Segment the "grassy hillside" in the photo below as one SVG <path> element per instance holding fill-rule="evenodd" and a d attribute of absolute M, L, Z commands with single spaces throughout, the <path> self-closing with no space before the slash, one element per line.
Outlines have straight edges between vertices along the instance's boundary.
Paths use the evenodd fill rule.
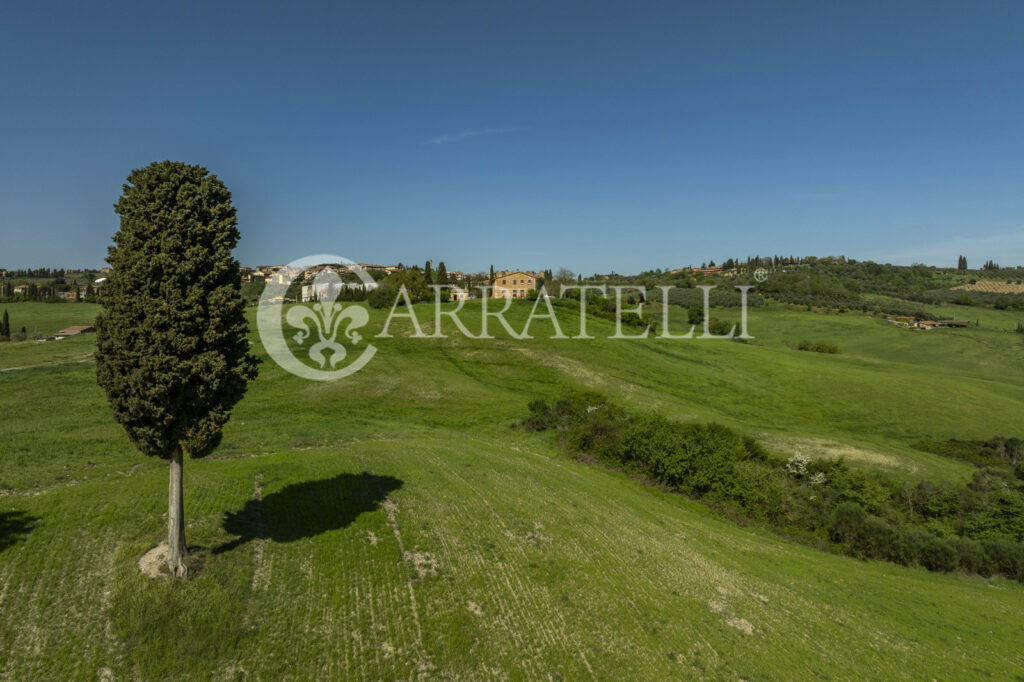
<path fill-rule="evenodd" d="M 43 344 L 0 344 L 0 528 L 0 676 L 11 679 L 181 676 L 194 679 L 580 677 L 771 679 L 783 677 L 1011 677 L 1024 675 L 1018 642 L 1024 593 L 1020 584 L 851 560 L 796 545 L 757 528 L 740 528 L 699 506 L 611 472 L 566 459 L 549 436 L 512 430 L 529 400 L 587 386 L 625 403 L 683 419 L 717 420 L 760 439 L 775 452 L 835 456 L 913 479 L 964 480 L 971 467 L 908 448 L 918 438 L 1017 436 L 1024 394 L 1020 336 L 1011 333 L 1013 315 L 985 309 L 981 328 L 912 333 L 863 314 L 819 315 L 776 304 L 751 312 L 749 345 L 724 341 L 608 340 L 611 324 L 589 320 L 596 341 L 375 338 L 379 357 L 350 379 L 325 384 L 297 379 L 266 360 L 213 457 L 185 464 L 188 535 L 204 563 L 196 578 L 184 584 L 143 578 L 136 563 L 165 534 L 166 466 L 133 452 L 94 381 L 90 336 Z M 40 326 L 82 323 L 90 305 L 11 305 L 12 326 L 38 315 Z M 793 350 L 802 339 L 836 343 L 842 352 L 827 356 Z M 529 308 L 518 304 L 508 317 L 520 328 Z M 538 320 L 531 332 L 545 337 L 551 326 Z"/>

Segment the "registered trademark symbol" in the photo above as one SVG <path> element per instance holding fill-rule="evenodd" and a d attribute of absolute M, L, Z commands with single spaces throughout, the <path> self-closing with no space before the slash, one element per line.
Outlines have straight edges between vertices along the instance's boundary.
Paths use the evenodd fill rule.
<path fill-rule="evenodd" d="M 768 273 L 766 269 L 762 267 L 760 267 L 755 270 L 754 275 L 755 280 L 762 283 L 768 279 Z"/>

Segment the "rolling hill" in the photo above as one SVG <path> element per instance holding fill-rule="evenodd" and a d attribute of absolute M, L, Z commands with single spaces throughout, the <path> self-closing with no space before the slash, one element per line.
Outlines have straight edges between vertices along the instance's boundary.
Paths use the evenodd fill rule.
<path fill-rule="evenodd" d="M 591 318 L 592 341 L 548 339 L 546 322 L 535 322 L 533 340 L 415 339 L 397 322 L 393 339 L 373 339 L 379 354 L 363 371 L 339 382 L 308 382 L 288 374 L 264 357 L 259 377 L 233 415 L 220 448 L 209 458 L 185 462 L 187 536 L 202 563 L 187 583 L 142 576 L 137 562 L 165 534 L 167 467 L 132 450 L 93 379 L 92 338 L 0 345 L 0 529 L 0 675 L 6 679 L 178 679 L 687 678 L 726 679 L 831 678 L 1024 678 L 1020 646 L 1024 588 L 1018 583 L 854 560 L 792 543 L 764 529 L 737 525 L 696 503 L 563 454 L 552 436 L 513 429 L 529 401 L 577 388 L 597 389 L 624 404 L 685 420 L 716 420 L 760 440 L 774 452 L 834 456 L 910 479 L 966 481 L 971 467 L 910 448 L 918 438 L 1017 436 L 1024 402 L 1024 351 L 1012 313 L 971 308 L 981 327 L 914 333 L 862 314 L 819 314 L 776 303 L 750 312 L 753 342 L 608 339 L 613 325 Z M 62 326 L 90 321 L 94 306 L 27 304 L 11 305 L 12 326 Z M 798 352 L 792 346 L 806 338 L 838 344 L 838 356 Z M 519 329 L 530 308 L 521 302 L 508 315 Z M 373 311 L 370 327 L 379 328 L 386 311 Z"/>

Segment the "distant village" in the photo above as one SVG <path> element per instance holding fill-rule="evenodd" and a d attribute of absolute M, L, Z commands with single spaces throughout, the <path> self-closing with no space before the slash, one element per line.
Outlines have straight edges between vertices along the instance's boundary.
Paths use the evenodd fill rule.
<path fill-rule="evenodd" d="M 547 282 L 549 291 L 554 283 L 562 284 L 621 280 L 622 276 L 614 273 L 584 277 L 565 270 L 532 270 L 524 268 L 508 268 L 470 273 L 459 271 L 446 271 L 442 261 L 435 268 L 429 260 L 424 266 L 408 266 L 401 263 L 389 265 L 362 263 L 352 265 L 327 263 L 303 269 L 291 268 L 285 265 L 262 265 L 240 268 L 243 287 L 248 290 L 247 300 L 253 301 L 260 297 L 251 293 L 267 284 L 290 284 L 288 294 L 271 298 L 272 302 L 291 302 L 320 300 L 343 289 L 371 291 L 389 277 L 416 270 L 425 276 L 428 284 L 448 284 L 450 300 L 467 300 L 481 295 L 480 287 L 489 287 L 489 296 L 495 298 L 529 298 Z M 58 269 L 44 268 L 15 270 L 0 268 L 0 302 L 38 301 L 98 302 L 111 267 L 96 269 Z M 741 262 L 730 259 L 718 266 L 714 262 L 655 272 L 666 276 L 730 277 L 742 271 Z M 317 279 L 326 268 L 335 273 L 339 279 L 331 281 Z"/>

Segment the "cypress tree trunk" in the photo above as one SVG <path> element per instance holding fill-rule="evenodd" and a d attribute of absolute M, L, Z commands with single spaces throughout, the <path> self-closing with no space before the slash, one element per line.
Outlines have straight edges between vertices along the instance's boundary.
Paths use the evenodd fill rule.
<path fill-rule="evenodd" d="M 168 566 L 172 575 L 176 577 L 185 577 L 187 573 L 184 558 L 187 554 L 187 549 L 185 541 L 182 480 L 183 466 L 183 455 L 180 447 L 175 447 L 171 454 L 170 463 L 168 522 Z"/>

